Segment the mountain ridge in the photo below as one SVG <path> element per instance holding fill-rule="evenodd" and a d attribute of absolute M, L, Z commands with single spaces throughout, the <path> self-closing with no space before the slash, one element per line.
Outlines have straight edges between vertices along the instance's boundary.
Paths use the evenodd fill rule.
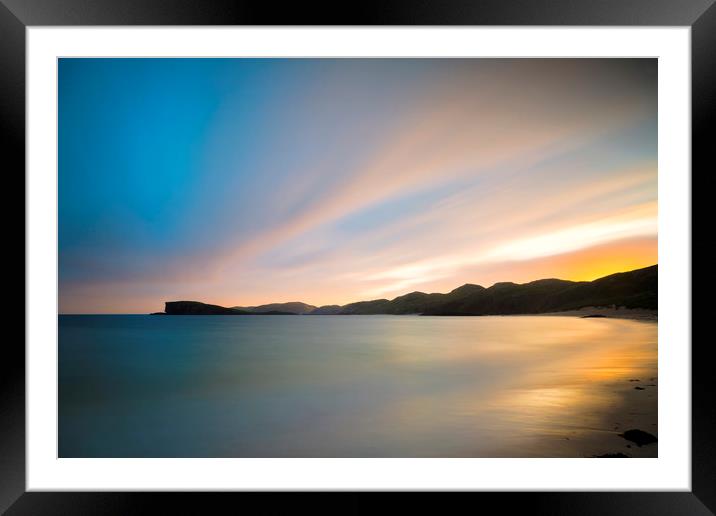
<path fill-rule="evenodd" d="M 475 284 L 467 283 L 447 293 L 427 293 L 416 291 L 399 296 L 391 300 L 379 299 L 360 301 L 343 305 L 326 305 L 318 307 L 300 302 L 274 303 L 250 307 L 236 307 L 230 308 L 193 301 L 166 301 L 166 315 L 267 315 L 271 314 L 294 315 L 373 315 L 380 314 L 403 315 L 411 314 L 432 315 L 504 315 L 531 314 L 573 310 L 591 306 L 623 306 L 627 308 L 658 309 L 658 264 L 645 268 L 616 273 L 590 281 L 573 281 L 550 278 L 541 279 L 521 284 L 510 282 L 498 282 L 487 288 Z"/>

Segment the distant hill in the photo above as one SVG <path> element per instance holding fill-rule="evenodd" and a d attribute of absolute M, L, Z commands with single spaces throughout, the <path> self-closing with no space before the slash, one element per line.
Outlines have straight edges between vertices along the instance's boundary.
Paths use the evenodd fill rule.
<path fill-rule="evenodd" d="M 250 312 L 220 306 L 193 301 L 174 301 L 165 303 L 165 314 L 168 315 L 250 315 Z"/>
<path fill-rule="evenodd" d="M 336 315 L 344 308 L 339 305 L 325 305 L 314 309 L 308 315 Z"/>
<path fill-rule="evenodd" d="M 392 300 L 382 299 L 351 303 L 343 306 L 329 305 L 318 307 L 298 302 L 271 304 L 245 308 L 241 307 L 228 308 L 191 301 L 166 302 L 167 315 L 185 315 L 189 314 L 218 315 L 292 314 L 325 315 L 411 314 L 434 315 L 498 315 L 543 313 L 577 309 L 592 306 L 623 306 L 629 308 L 657 309 L 658 299 L 658 264 L 641 269 L 614 274 L 589 282 L 577 282 L 555 279 L 544 279 L 522 284 L 506 282 L 497 283 L 488 288 L 472 284 L 466 284 L 445 294 L 414 292 L 397 297 Z"/>
<path fill-rule="evenodd" d="M 409 314 L 422 314 L 431 312 L 450 302 L 459 302 L 487 289 L 478 285 L 466 284 L 446 294 L 434 293 L 413 292 L 396 298 L 391 301 L 385 299 L 352 303 L 344 306 L 339 313 L 344 315 L 377 314 L 392 314 L 396 315 Z"/>
<path fill-rule="evenodd" d="M 285 303 L 275 303 L 249 307 L 233 307 L 232 309 L 245 311 L 255 313 L 260 312 L 264 313 L 269 312 L 282 312 L 296 314 L 300 315 L 310 313 L 318 308 L 315 306 L 300 302 L 287 302 Z"/>
<path fill-rule="evenodd" d="M 466 284 L 446 294 L 428 294 L 416 292 L 395 298 L 391 301 L 381 300 L 354 303 L 343 307 L 341 314 L 412 314 L 435 315 L 496 315 L 542 313 L 577 309 L 590 306 L 623 306 L 629 308 L 640 308 L 657 309 L 658 277 L 658 265 L 642 269 L 610 275 L 590 282 L 577 282 L 555 279 L 544 279 L 522 284 L 502 282 L 487 288 L 478 285 Z"/>
<path fill-rule="evenodd" d="M 436 315 L 475 315 L 531 313 L 542 313 L 577 309 L 590 306 L 623 306 L 629 308 L 640 308 L 657 309 L 658 299 L 658 266 L 654 266 L 629 272 L 615 274 L 589 282 L 574 282 L 554 279 L 540 280 L 520 285 L 511 283 L 498 283 L 487 289 L 467 296 L 460 300 L 448 299 L 443 303 L 429 307 L 422 313 Z"/>
<path fill-rule="evenodd" d="M 166 302 L 164 315 L 297 315 L 293 313 L 275 310 L 268 310 L 261 312 L 253 312 L 232 308 L 223 307 L 218 305 L 208 304 L 195 301 L 176 301 L 172 302 Z M 156 313 L 155 315 L 159 315 L 162 313 Z"/>

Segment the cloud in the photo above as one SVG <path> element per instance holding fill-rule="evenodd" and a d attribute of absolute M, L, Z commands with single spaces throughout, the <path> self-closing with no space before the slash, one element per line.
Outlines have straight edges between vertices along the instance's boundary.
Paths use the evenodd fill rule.
<path fill-rule="evenodd" d="M 183 225 L 173 229 L 177 241 L 151 247 L 151 233 L 144 234 L 141 249 L 123 239 L 112 249 L 88 245 L 62 252 L 61 306 L 124 310 L 134 302 L 144 311 L 150 299 L 194 298 L 236 305 L 298 299 L 315 303 L 342 303 L 370 295 L 398 295 L 409 289 L 474 281 L 460 274 L 497 270 L 499 263 L 514 262 L 515 270 L 528 271 L 530 262 L 542 274 L 546 258 L 573 255 L 614 243 L 656 237 L 655 83 L 649 79 L 650 67 L 635 61 L 614 63 L 607 60 L 456 60 L 404 65 L 370 64 L 368 59 L 359 65 L 332 63 L 316 69 L 314 79 L 292 88 L 280 86 L 261 105 L 265 112 L 250 113 L 259 122 L 253 133 L 243 125 L 238 142 L 235 128 L 246 109 L 243 99 L 224 100 L 207 140 L 204 159 L 198 159 L 192 197 L 182 198 L 183 205 L 169 205 Z"/>

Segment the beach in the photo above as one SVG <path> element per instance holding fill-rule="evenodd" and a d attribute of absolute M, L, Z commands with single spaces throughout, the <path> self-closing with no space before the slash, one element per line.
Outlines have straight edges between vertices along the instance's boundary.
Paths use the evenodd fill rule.
<path fill-rule="evenodd" d="M 658 310 L 639 308 L 629 308 L 587 307 L 577 310 L 575 310 L 537 314 L 541 316 L 553 316 L 596 317 L 612 318 L 658 322 Z"/>

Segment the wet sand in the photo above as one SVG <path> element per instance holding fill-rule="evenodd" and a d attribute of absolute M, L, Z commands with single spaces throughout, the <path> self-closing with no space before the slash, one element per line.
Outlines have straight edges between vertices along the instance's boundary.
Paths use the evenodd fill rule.
<path fill-rule="evenodd" d="M 625 377 L 618 380 L 593 385 L 592 389 L 575 387 L 584 403 L 580 408 L 561 403 L 558 392 L 552 394 L 551 389 L 540 389 L 537 393 L 526 390 L 527 397 L 518 390 L 514 390 L 514 400 L 501 400 L 503 410 L 511 411 L 519 406 L 529 418 L 533 434 L 529 440 L 517 439 L 508 446 L 495 449 L 492 453 L 482 456 L 535 458 L 540 457 L 581 457 L 586 458 L 601 457 L 658 458 L 658 442 L 641 445 L 624 437 L 624 433 L 634 429 L 646 433 L 658 440 L 658 377 L 632 378 Z M 547 404 L 553 406 L 547 410 L 548 418 L 531 416 L 534 405 Z M 527 399 L 533 403 L 524 403 Z M 600 400 L 593 404 L 592 400 Z"/>
<path fill-rule="evenodd" d="M 658 457 L 658 442 L 640 445 L 620 435 L 629 430 L 640 430 L 649 434 L 658 439 L 658 385 L 656 377 L 630 379 L 619 385 L 615 385 L 615 392 L 618 392 L 622 399 L 622 403 L 614 408 L 610 415 L 612 420 L 607 422 L 611 425 L 611 431 L 602 434 L 600 439 L 595 440 L 595 444 L 599 449 L 595 451 L 594 456 L 622 453 L 628 457 Z"/>
<path fill-rule="evenodd" d="M 562 430 L 558 431 L 551 429 L 543 432 L 533 440 L 532 446 L 546 456 L 605 457 L 626 457 L 643 458 L 658 457 L 658 442 L 640 445 L 622 436 L 626 431 L 635 430 L 646 432 L 658 440 L 658 370 L 654 367 L 625 373 L 606 382 L 595 382 L 591 387 L 593 396 L 609 399 L 593 412 L 589 410 L 569 414 L 574 419 L 570 423 L 566 421 L 568 414 L 563 413 L 556 417 L 562 420 Z M 640 309 L 589 307 L 578 310 L 540 314 L 545 317 L 570 317 L 585 318 L 585 324 L 603 319 L 620 319 L 642 321 L 647 324 L 658 324 L 658 310 Z M 510 451 L 502 450 L 497 456 L 506 456 L 510 453 L 530 457 L 531 449 L 520 452 L 518 448 Z M 589 393 L 583 391 L 582 397 L 589 398 Z"/>
<path fill-rule="evenodd" d="M 536 314 L 542 316 L 572 316 L 579 317 L 600 316 L 608 318 L 628 319 L 631 320 L 658 321 L 658 310 L 654 310 L 637 308 L 632 309 L 628 308 L 587 307 L 577 310 Z"/>

